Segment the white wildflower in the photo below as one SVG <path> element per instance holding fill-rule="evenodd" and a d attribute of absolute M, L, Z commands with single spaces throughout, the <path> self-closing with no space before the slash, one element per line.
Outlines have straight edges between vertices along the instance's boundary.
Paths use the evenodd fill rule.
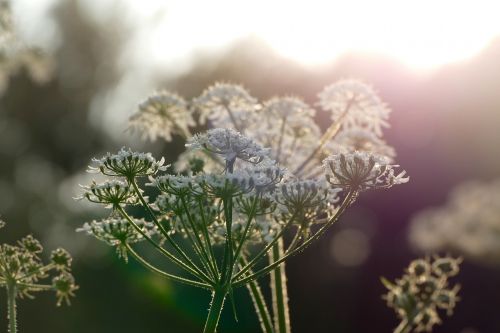
<path fill-rule="evenodd" d="M 414 247 L 425 252 L 452 251 L 480 263 L 495 266 L 500 266 L 500 179 L 489 183 L 473 182 L 467 182 L 459 185 L 451 191 L 449 201 L 441 207 L 425 209 L 414 216 L 411 221 L 409 238 Z"/>
<path fill-rule="evenodd" d="M 229 172 L 233 171 L 234 164 L 237 158 L 255 164 L 260 162 L 269 155 L 269 149 L 263 148 L 253 140 L 232 129 L 215 128 L 210 130 L 205 133 L 196 135 L 188 141 L 187 147 L 194 149 L 205 149 L 214 154 L 222 155 L 226 163 L 226 167 Z"/>
<path fill-rule="evenodd" d="M 395 174 L 394 168 L 399 166 L 390 164 L 386 157 L 363 152 L 356 151 L 352 153 L 332 155 L 323 161 L 323 166 L 325 170 L 327 180 L 332 186 L 342 188 L 347 190 L 362 191 L 375 188 L 388 188 L 394 185 L 402 184 L 408 182 L 409 177 L 405 177 L 406 173 L 405 171 Z"/>
<path fill-rule="evenodd" d="M 100 172 L 108 176 L 116 176 L 123 177 L 129 180 L 139 177 L 154 175 L 159 171 L 165 171 L 168 166 L 164 166 L 164 158 L 158 161 L 149 153 L 143 153 L 133 152 L 129 149 L 122 148 L 117 154 L 113 154 L 107 153 L 107 155 L 99 159 L 93 159 L 93 161 L 96 165 L 95 167 L 89 166 L 89 172 Z"/>
<path fill-rule="evenodd" d="M 126 219 L 114 217 L 110 217 L 99 221 L 93 221 L 85 223 L 82 227 L 75 230 L 78 232 L 84 232 L 112 246 L 115 246 L 119 256 L 126 260 L 127 260 L 127 250 L 126 245 L 136 243 L 144 240 L 143 235 L 137 231 L 135 227 Z M 135 223 L 146 236 L 151 237 L 158 234 L 157 228 L 153 223 L 145 221 L 144 219 L 135 219 Z"/>
<path fill-rule="evenodd" d="M 113 208 L 122 207 L 128 204 L 135 204 L 139 201 L 133 189 L 126 183 L 118 180 L 113 180 L 111 181 L 106 181 L 102 183 L 97 183 L 93 182 L 90 186 L 81 186 L 85 191 L 79 199 L 85 198 L 92 202 L 105 204 L 107 208 Z"/>
<path fill-rule="evenodd" d="M 216 83 L 209 87 L 198 97 L 193 100 L 193 108 L 199 112 L 199 120 L 201 124 L 205 124 L 208 119 L 213 127 L 232 127 L 240 131 L 247 122 L 252 118 L 254 111 L 258 108 L 256 99 L 251 96 L 242 86 L 233 84 L 223 83 Z"/>
<path fill-rule="evenodd" d="M 325 110 L 331 112 L 331 117 L 334 122 L 341 121 L 343 128 L 362 127 L 374 132 L 378 136 L 382 136 L 382 128 L 389 126 L 387 121 L 390 110 L 381 100 L 375 92 L 372 87 L 357 80 L 350 79 L 346 80 L 341 80 L 323 89 L 318 96 L 320 100 L 318 104 Z"/>
<path fill-rule="evenodd" d="M 177 94 L 166 91 L 158 91 L 138 105 L 138 112 L 131 116 L 130 121 L 131 129 L 141 132 L 143 137 L 155 141 L 157 137 L 161 137 L 167 141 L 171 141 L 173 135 L 179 135 L 185 137 L 190 137 L 189 127 L 196 126 L 191 113 L 185 100 Z"/>

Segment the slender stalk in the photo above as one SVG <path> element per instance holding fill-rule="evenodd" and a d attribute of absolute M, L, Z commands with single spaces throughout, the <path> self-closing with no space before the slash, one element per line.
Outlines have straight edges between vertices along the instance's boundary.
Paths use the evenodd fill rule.
<path fill-rule="evenodd" d="M 147 235 L 142 230 L 131 218 L 125 211 L 122 207 L 118 207 L 117 209 L 123 217 L 127 219 L 136 230 L 138 232 L 155 248 L 161 253 L 171 260 L 179 266 L 184 269 L 191 274 L 201 280 L 210 284 L 214 283 L 201 271 L 196 267 L 192 267 L 184 263 L 184 262 L 177 258 L 158 244 Z"/>
<path fill-rule="evenodd" d="M 293 250 L 285 253 L 286 254 L 274 262 L 254 273 L 239 280 L 235 280 L 239 277 L 239 273 L 235 276 L 233 284 L 233 288 L 239 287 L 268 273 L 282 263 L 289 257 L 303 250 L 308 246 L 315 240 L 322 236 L 330 226 L 338 220 L 338 219 L 352 202 L 355 198 L 357 194 L 357 190 L 351 190 L 347 195 L 335 215 L 327 222 L 312 236 L 306 240 L 299 246 Z"/>
<path fill-rule="evenodd" d="M 311 161 L 321 150 L 327 142 L 329 140 L 336 136 L 340 129 L 342 124 L 343 120 L 349 111 L 354 101 L 353 97 L 347 104 L 343 112 L 337 121 L 331 124 L 329 128 L 325 132 L 319 141 L 318 145 L 311 153 L 297 168 L 292 174 L 299 175 L 304 171 L 304 169 Z"/>
<path fill-rule="evenodd" d="M 247 288 L 249 291 L 256 312 L 261 326 L 262 331 L 265 333 L 275 333 L 272 323 L 271 317 L 266 303 L 258 282 L 254 280 L 247 284 Z"/>
<path fill-rule="evenodd" d="M 209 280 L 211 279 L 196 266 L 180 247 L 172 238 L 161 223 L 158 220 L 156 216 L 150 207 L 145 200 L 140 190 L 139 189 L 135 179 L 128 179 L 129 183 L 133 186 L 135 192 L 144 208 L 149 214 L 153 220 L 153 221 L 158 228 L 166 239 L 168 243 L 172 245 L 176 251 L 187 263 L 185 265 L 189 266 L 200 274 Z"/>
<path fill-rule="evenodd" d="M 289 310 L 288 303 L 287 283 L 285 268 L 285 263 L 283 263 L 276 267 L 271 274 L 271 288 L 273 305 L 274 321 L 274 325 L 276 333 L 290 333 L 291 331 Z M 274 262 L 284 255 L 284 245 L 283 238 L 280 238 L 278 242 L 273 245 L 272 251 L 270 257 L 270 261 Z"/>
<path fill-rule="evenodd" d="M 410 333 L 411 331 L 411 322 L 407 320 L 403 320 L 396 328 L 393 333 Z"/>
<path fill-rule="evenodd" d="M 216 331 L 227 293 L 227 288 L 216 288 L 213 293 L 208 315 L 206 321 L 203 333 L 215 333 Z"/>
<path fill-rule="evenodd" d="M 219 275 L 219 269 L 217 263 L 217 259 L 214 252 L 210 238 L 208 231 L 208 222 L 205 216 L 204 208 L 203 207 L 202 200 L 200 199 L 199 198 L 198 203 L 199 207 L 203 225 L 202 229 L 205 240 L 206 241 L 209 253 L 212 259 L 216 274 L 216 279 Z"/>
<path fill-rule="evenodd" d="M 255 280 L 246 285 L 252 299 L 253 304 L 261 326 L 262 332 L 267 333 L 275 333 L 271 317 L 268 306 L 260 288 L 258 281 Z M 239 259 L 239 263 L 243 268 L 247 263 L 246 257 L 242 254 Z M 248 274 L 252 274 L 251 269 Z"/>
<path fill-rule="evenodd" d="M 234 282 L 237 278 L 238 278 L 244 274 L 256 264 L 263 256 L 267 254 L 267 253 L 283 234 L 288 227 L 294 221 L 296 216 L 298 212 L 294 212 L 294 213 L 291 217 L 278 233 L 274 239 L 266 246 L 244 267 L 233 277 Z"/>
<path fill-rule="evenodd" d="M 155 267 L 149 263 L 143 258 L 128 244 L 126 244 L 127 249 L 132 256 L 139 262 L 148 269 L 153 272 L 169 279 L 196 287 L 200 287 L 206 289 L 210 289 L 210 285 L 196 281 L 181 277 L 171 274 L 165 272 Z"/>
<path fill-rule="evenodd" d="M 15 283 L 16 282 L 10 281 L 7 284 L 7 289 L 8 311 L 8 315 L 9 327 L 9 333 L 17 333 L 17 322 L 16 301 L 17 291 Z"/>
<path fill-rule="evenodd" d="M 282 145 L 284 134 L 285 127 L 287 118 L 285 117 L 283 117 L 282 122 L 280 129 L 280 134 L 278 142 L 278 147 L 277 151 L 276 160 L 279 164 L 280 163 L 280 159 L 282 147 Z"/>
<path fill-rule="evenodd" d="M 181 196 L 181 201 L 190 225 L 193 231 L 194 236 L 196 242 L 193 242 L 193 244 L 198 244 L 201 252 L 201 257 L 205 259 L 207 263 L 209 270 L 215 280 L 218 274 L 215 268 L 213 261 L 210 256 L 209 252 L 200 237 L 198 227 L 197 229 L 196 224 L 190 212 L 185 199 L 184 196 Z"/>

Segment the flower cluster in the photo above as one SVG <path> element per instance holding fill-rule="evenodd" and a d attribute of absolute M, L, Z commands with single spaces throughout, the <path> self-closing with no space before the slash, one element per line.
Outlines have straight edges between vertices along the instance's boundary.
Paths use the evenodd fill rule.
<path fill-rule="evenodd" d="M 418 332 L 425 331 L 430 332 L 435 325 L 441 323 L 441 319 L 438 310 L 445 310 L 448 316 L 452 315 L 454 309 L 459 298 L 458 294 L 460 287 L 457 285 L 451 286 L 448 280 L 459 273 L 459 265 L 462 260 L 449 257 L 435 257 L 432 261 L 428 259 L 418 259 L 411 262 L 404 275 L 393 283 L 385 279 L 381 279 L 388 291 L 384 297 L 389 307 L 393 308 L 402 321 L 396 332 Z"/>
<path fill-rule="evenodd" d="M 409 238 L 412 244 L 418 249 L 426 252 L 451 251 L 461 254 L 477 262 L 496 266 L 500 265 L 500 179 L 489 183 L 473 182 L 467 182 L 457 186 L 451 193 L 447 204 L 441 207 L 427 209 L 419 213 L 412 219 Z"/>
<path fill-rule="evenodd" d="M 84 186 L 82 187 L 85 191 L 80 198 L 85 198 L 91 202 L 104 204 L 107 208 L 111 208 L 115 209 L 126 205 L 127 204 L 136 204 L 138 200 L 137 196 L 133 189 L 125 182 L 118 180 L 111 180 L 100 183 L 93 182 L 88 186 Z"/>
<path fill-rule="evenodd" d="M 190 139 L 186 145 L 188 147 L 192 149 L 205 149 L 212 153 L 223 156 L 226 163 L 226 167 L 230 173 L 232 172 L 236 159 L 238 159 L 256 164 L 264 160 L 269 154 L 269 149 L 263 148 L 253 140 L 232 129 L 226 128 L 216 128 L 210 130 L 203 134 L 199 134 Z"/>
<path fill-rule="evenodd" d="M 390 111 L 380 99 L 373 89 L 368 85 L 357 80 L 348 79 L 342 80 L 326 87 L 318 95 L 320 100 L 318 104 L 325 110 L 331 112 L 331 117 L 334 122 L 342 119 L 343 126 L 346 128 L 366 128 L 381 136 L 383 127 L 388 127 L 387 121 Z"/>
<path fill-rule="evenodd" d="M 107 155 L 99 159 L 92 159 L 96 166 L 89 166 L 89 172 L 100 172 L 105 175 L 110 176 L 119 176 L 128 179 L 132 179 L 136 177 L 140 177 L 153 175 L 160 171 L 165 171 L 168 166 L 164 166 L 164 161 L 163 157 L 159 162 L 155 160 L 150 153 L 141 153 L 133 152 L 129 149 L 122 148 L 117 154 L 112 154 L 108 153 Z"/>
<path fill-rule="evenodd" d="M 158 234 L 158 229 L 153 223 L 145 221 L 144 219 L 138 219 L 134 221 L 135 225 L 133 225 L 125 219 L 117 217 L 111 217 L 98 221 L 93 221 L 85 223 L 82 227 L 75 230 L 78 232 L 84 232 L 108 244 L 108 245 L 116 247 L 117 254 L 126 261 L 128 260 L 127 253 L 127 245 L 143 241 L 145 236 L 148 237 L 152 237 Z"/>
<path fill-rule="evenodd" d="M 394 169 L 398 165 L 392 165 L 386 157 L 363 152 L 356 151 L 352 153 L 333 155 L 325 159 L 323 163 L 326 173 L 327 180 L 331 185 L 348 190 L 362 191 L 374 188 L 388 188 L 394 185 L 405 183 L 409 181 L 409 177 L 405 177 L 406 173 L 405 171 L 396 174 Z"/>
<path fill-rule="evenodd" d="M 166 91 L 159 91 L 148 97 L 146 100 L 139 104 L 138 112 L 130 118 L 130 125 L 132 130 L 136 130 L 142 134 L 143 138 L 147 138 L 153 141 L 160 137 L 167 141 L 171 141 L 173 135 L 179 135 L 186 138 L 190 136 L 189 127 L 195 126 L 191 111 L 189 109 L 186 101 L 177 94 Z"/>
<path fill-rule="evenodd" d="M 78 289 L 71 274 L 71 265 L 72 259 L 69 253 L 61 247 L 51 252 L 49 263 L 44 263 L 41 258 L 43 250 L 41 243 L 30 234 L 17 242 L 17 245 L 3 244 L 0 245 L 0 285 L 5 287 L 14 293 L 13 297 L 27 297 L 32 298 L 32 293 L 48 290 L 55 291 L 57 299 L 57 306 L 64 302 L 69 303 L 69 297 L 74 296 L 74 291 Z M 43 281 L 52 277 L 52 283 L 48 284 L 42 284 Z M 63 286 L 58 282 L 64 280 L 68 282 Z M 2 221 L 1 226 L 5 225 Z"/>
<path fill-rule="evenodd" d="M 208 121 L 215 127 L 234 127 L 239 131 L 246 122 L 250 122 L 252 113 L 256 108 L 257 100 L 250 95 L 242 86 L 224 83 L 217 83 L 208 88 L 198 97 L 193 100 L 193 109 L 199 113 L 199 123 L 204 124 Z"/>
<path fill-rule="evenodd" d="M 128 157 L 109 155 L 99 162 L 96 171 L 116 178 L 103 184 L 91 184 L 83 196 L 93 202 L 103 203 L 115 208 L 113 214 L 120 214 L 120 230 L 141 231 L 127 211 L 127 206 L 139 203 L 150 218 L 163 242 L 144 236 L 152 246 L 184 272 L 186 276 L 167 273 L 148 262 L 127 243 L 123 255 L 129 253 L 150 270 L 170 279 L 213 291 L 213 300 L 204 332 L 215 333 L 224 298 L 235 288 L 246 285 L 250 290 L 265 332 L 273 324 L 266 318 L 267 306 L 260 293 L 257 279 L 272 271 L 271 290 L 282 290 L 286 279 L 282 264 L 287 258 L 300 252 L 325 233 L 356 199 L 360 192 L 371 189 L 386 188 L 409 181 L 404 172 L 396 173 L 397 165 L 393 164 L 394 151 L 382 138 L 382 128 L 387 126 L 388 109 L 369 86 L 354 80 L 343 80 L 325 89 L 319 96 L 323 111 L 331 113 L 332 122 L 323 132 L 315 121 L 316 110 L 297 97 L 274 97 L 262 104 L 241 86 L 218 83 L 206 89 L 199 97 L 187 102 L 177 95 L 166 92 L 141 104 L 138 113 L 130 119 L 133 127 L 146 132 L 144 136 L 152 139 L 161 136 L 170 141 L 172 133 L 186 136 L 190 127 L 205 126 L 208 130 L 187 140 L 188 151 L 181 156 L 175 167 L 179 174 L 162 173 L 163 169 L 151 158 L 145 159 L 151 163 L 140 169 L 131 170 Z M 135 178 L 148 175 L 150 190 L 159 192 L 153 202 L 143 195 Z M 104 240 L 100 224 L 92 230 L 89 224 L 86 231 Z M 286 288 L 281 296 L 273 291 L 273 297 L 280 297 L 285 309 Z M 292 232 L 291 242 L 282 239 L 286 232 Z M 275 331 L 289 330 L 275 326 Z M 128 150 L 127 156 L 137 156 Z M 126 178 L 127 183 L 122 183 L 119 178 Z M 109 245 L 117 244 L 114 239 Z M 187 243 L 189 250 L 183 248 Z"/>

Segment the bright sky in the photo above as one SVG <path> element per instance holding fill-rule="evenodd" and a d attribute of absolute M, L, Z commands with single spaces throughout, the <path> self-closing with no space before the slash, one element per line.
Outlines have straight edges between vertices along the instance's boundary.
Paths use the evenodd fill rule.
<path fill-rule="evenodd" d="M 191 0 L 145 0 L 139 1 L 129 0 L 135 14 L 158 18 L 150 36 L 152 55 L 161 59 L 181 58 L 195 49 L 213 49 L 241 37 L 252 35 L 259 37 L 268 43 L 281 54 L 307 65 L 314 65 L 334 59 L 345 52 L 354 51 L 370 52 L 388 55 L 416 69 L 428 69 L 447 63 L 465 59 L 477 53 L 500 32 L 500 1 L 421 0 L 417 1 L 393 0 L 346 0 L 342 1 L 328 0 L 323 1 L 263 0 L 244 1 L 226 0 L 197 1 Z M 164 8 L 164 16 L 157 16 L 160 8 Z"/>
<path fill-rule="evenodd" d="M 113 3 L 120 3 L 124 8 L 128 7 L 128 20 L 136 26 L 135 44 L 142 52 L 148 54 L 149 61 L 163 66 L 180 65 L 198 51 L 216 51 L 236 39 L 249 36 L 261 38 L 282 55 L 307 65 L 314 65 L 327 62 L 347 52 L 356 51 L 376 53 L 392 57 L 416 69 L 431 69 L 443 64 L 465 59 L 477 53 L 500 32 L 500 1 L 421 0 L 417 1 L 395 0 L 257 0 L 249 1 L 225 0 L 80 0 L 80 6 L 98 21 L 105 21 L 111 11 L 116 10 Z M 26 20 L 32 22 L 41 8 L 49 6 L 59 0 L 16 0 L 15 4 Z M 38 34 L 45 29 L 45 39 L 52 29 L 45 20 L 44 29 L 36 28 Z"/>

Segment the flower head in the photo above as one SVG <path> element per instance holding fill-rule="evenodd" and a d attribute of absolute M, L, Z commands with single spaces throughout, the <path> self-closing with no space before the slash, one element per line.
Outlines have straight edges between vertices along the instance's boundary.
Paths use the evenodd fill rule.
<path fill-rule="evenodd" d="M 408 268 L 406 274 L 394 283 L 390 282 L 385 279 L 381 279 L 388 291 L 384 298 L 387 302 L 388 306 L 394 309 L 402 321 L 409 322 L 411 326 L 416 332 L 427 331 L 431 331 L 434 325 L 441 322 L 438 310 L 441 309 L 446 310 L 447 314 L 451 315 L 459 298 L 457 294 L 460 288 L 458 285 L 450 286 L 448 279 L 450 275 L 440 270 L 430 269 L 435 267 L 437 261 L 439 266 L 444 261 L 451 262 L 458 265 L 461 259 L 447 258 L 436 258 L 434 262 L 430 262 L 429 259 L 418 259 L 412 262 Z"/>
<path fill-rule="evenodd" d="M 85 223 L 82 227 L 75 230 L 78 232 L 84 232 L 112 246 L 116 246 L 117 254 L 125 260 L 127 260 L 127 250 L 126 245 L 135 243 L 144 240 L 144 236 L 126 219 L 114 217 L 110 217 L 99 221 L 93 221 Z M 142 219 L 138 219 L 134 221 L 143 233 L 149 237 L 159 234 L 155 225 Z"/>
<path fill-rule="evenodd" d="M 189 128 L 196 125 L 192 117 L 192 113 L 188 108 L 186 101 L 177 94 L 166 91 L 159 91 L 149 97 L 139 105 L 138 112 L 130 118 L 130 125 L 133 130 L 137 130 L 141 132 L 143 137 L 155 141 L 158 136 L 168 141 L 172 141 L 172 135 L 180 135 L 185 137 L 190 136 Z"/>
<path fill-rule="evenodd" d="M 105 204 L 107 208 L 114 208 L 121 207 L 127 204 L 137 204 L 138 199 L 134 191 L 127 183 L 116 180 L 106 181 L 99 184 L 94 182 L 89 186 L 82 187 L 85 191 L 81 198 L 85 198 L 92 202 Z"/>
<path fill-rule="evenodd" d="M 55 265 L 58 270 L 63 271 L 67 271 L 71 265 L 72 261 L 72 257 L 71 256 L 65 249 L 61 248 L 57 248 L 56 250 L 52 251 L 51 256 L 50 258 L 52 263 Z"/>
<path fill-rule="evenodd" d="M 342 121 L 342 128 L 362 127 L 374 132 L 376 135 L 381 136 L 383 127 L 388 127 L 387 119 L 390 111 L 370 86 L 360 81 L 351 79 L 341 80 L 331 85 L 326 87 L 319 94 L 319 104 L 323 109 L 331 112 L 331 117 L 334 122 Z"/>
<path fill-rule="evenodd" d="M 208 119 L 214 127 L 233 127 L 240 131 L 245 122 L 249 121 L 257 107 L 257 100 L 250 95 L 242 86 L 233 84 L 223 83 L 216 83 L 209 87 L 198 97 L 193 100 L 193 106 L 195 110 L 199 111 L 200 115 L 199 120 L 201 124 L 205 124 Z"/>
<path fill-rule="evenodd" d="M 217 129 L 212 129 L 203 134 L 196 135 L 192 138 L 191 138 L 186 146 L 195 149 L 205 149 L 212 153 L 218 154 L 223 156 L 226 162 L 226 167 L 229 172 L 233 171 L 234 162 L 238 159 L 256 164 L 260 162 L 269 155 L 269 149 L 262 148 L 261 146 L 251 139 L 234 130 L 227 128 L 215 128 Z"/>
<path fill-rule="evenodd" d="M 500 266 L 500 179 L 488 182 L 467 182 L 459 185 L 451 191 L 447 203 L 440 207 L 424 209 L 412 218 L 410 230 L 410 241 L 416 249 L 427 252 L 451 251 L 481 264 L 496 266 Z"/>
<path fill-rule="evenodd" d="M 53 278 L 52 282 L 53 288 L 56 290 L 57 304 L 59 307 L 64 301 L 68 305 L 70 305 L 70 298 L 75 296 L 74 292 L 80 288 L 75 284 L 75 280 L 72 274 L 68 273 L 70 272 L 62 271 L 61 274 Z"/>
<path fill-rule="evenodd" d="M 375 188 L 388 188 L 394 185 L 400 184 L 408 182 L 409 178 L 405 176 L 407 172 L 403 171 L 396 175 L 394 169 L 398 165 L 391 165 L 385 157 L 363 152 L 356 151 L 352 153 L 332 155 L 324 160 L 323 164 L 326 174 L 327 181 L 333 186 L 349 190 L 362 191 Z"/>
<path fill-rule="evenodd" d="M 147 176 L 156 174 L 159 171 L 163 171 L 169 166 L 164 166 L 164 158 L 158 161 L 149 153 L 141 153 L 133 152 L 129 149 L 122 148 L 117 154 L 111 154 L 109 153 L 101 159 L 93 159 L 97 166 L 95 167 L 89 167 L 89 172 L 100 172 L 105 175 L 123 177 L 129 180 L 139 177 Z"/>

